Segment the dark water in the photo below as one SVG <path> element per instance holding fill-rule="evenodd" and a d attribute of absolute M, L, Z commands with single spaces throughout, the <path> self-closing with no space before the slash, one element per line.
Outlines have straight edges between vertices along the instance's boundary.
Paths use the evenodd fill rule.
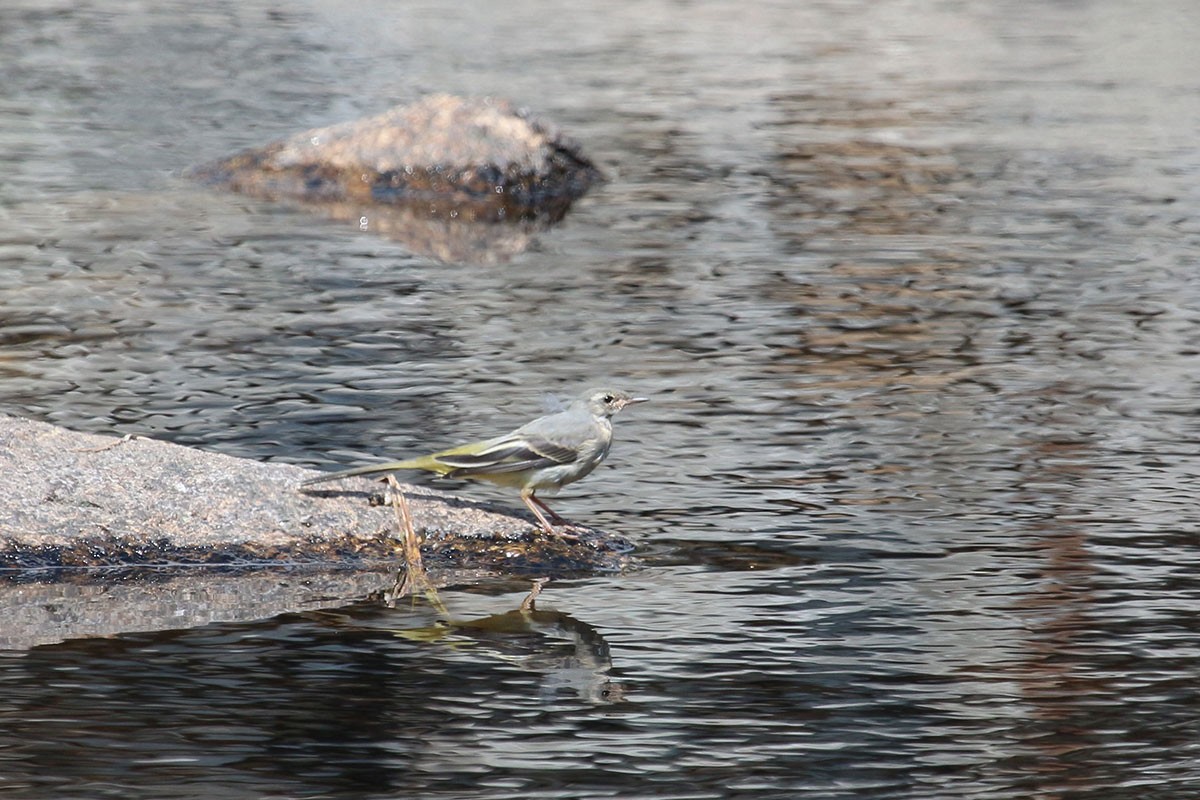
<path fill-rule="evenodd" d="M 1200 14 L 1192 3 L 632 3 L 563 9 L 542 4 L 326 3 L 92 3 L 8 0 L 0 23 L 0 408 L 83 430 L 145 434 L 252 458 L 341 465 L 484 435 L 538 412 L 539 395 L 611 381 L 655 399 L 619 418 L 611 465 L 563 494 L 561 512 L 639 540 L 648 566 L 637 573 L 549 583 L 536 616 L 514 614 L 526 587 L 508 583 L 443 590 L 444 606 L 348 597 L 340 610 L 45 645 L 0 659 L 0 793 L 23 797 L 870 798 L 1182 798 L 1200 793 L 1200 501 L 1200 280 L 1200 93 L 1194 37 Z M 441 263 L 346 224 L 186 185 L 179 170 L 282 134 L 373 112 L 432 90 L 510 96 L 563 124 L 612 178 L 512 260 L 487 267 Z"/>

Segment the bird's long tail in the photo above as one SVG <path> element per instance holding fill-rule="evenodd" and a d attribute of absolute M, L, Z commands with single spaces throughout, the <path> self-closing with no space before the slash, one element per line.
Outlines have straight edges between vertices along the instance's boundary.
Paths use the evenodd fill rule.
<path fill-rule="evenodd" d="M 301 486 L 305 486 L 357 476 L 363 476 L 380 474 L 409 469 L 417 469 L 436 472 L 441 475 L 453 469 L 429 456 L 419 458 L 360 467 L 323 475 L 303 481 Z"/>

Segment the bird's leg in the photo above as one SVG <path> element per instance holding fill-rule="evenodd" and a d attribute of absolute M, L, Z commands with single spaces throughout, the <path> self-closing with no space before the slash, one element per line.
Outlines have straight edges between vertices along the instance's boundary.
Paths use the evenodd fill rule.
<path fill-rule="evenodd" d="M 540 508 L 549 513 L 550 516 L 554 521 L 562 523 L 567 523 L 568 521 L 556 512 L 543 501 L 534 494 L 531 494 L 530 497 Z"/>
<path fill-rule="evenodd" d="M 531 493 L 525 492 L 521 492 L 521 499 L 532 512 L 539 521 L 546 532 L 552 535 L 557 535 L 557 533 L 535 503 L 535 498 Z"/>
<path fill-rule="evenodd" d="M 534 493 L 531 493 L 530 499 L 542 509 L 549 514 L 551 519 L 558 523 L 566 525 L 571 522 L 560 515 Z M 559 529 L 557 530 L 558 536 L 574 541 L 579 541 L 579 536 L 572 534 L 568 534 Z"/>
<path fill-rule="evenodd" d="M 569 540 L 576 540 L 579 538 L 574 535 L 555 530 L 538 506 L 545 507 L 543 503 L 535 497 L 532 491 L 522 491 L 521 495 L 521 499 L 537 518 L 545 531 L 553 536 L 557 536 Z"/>

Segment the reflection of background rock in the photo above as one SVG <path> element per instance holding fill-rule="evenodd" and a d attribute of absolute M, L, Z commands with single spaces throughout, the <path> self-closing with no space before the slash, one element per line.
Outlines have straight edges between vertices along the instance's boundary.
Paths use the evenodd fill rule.
<path fill-rule="evenodd" d="M 299 203 L 408 244 L 414 251 L 449 261 L 502 261 L 526 247 L 533 229 L 560 221 L 573 201 L 601 177 L 597 169 L 555 128 L 504 101 L 435 95 L 373 117 L 309 131 L 193 169 L 192 177 L 254 196 Z M 522 223 L 498 228 L 476 223 Z"/>
<path fill-rule="evenodd" d="M 320 203 L 319 210 L 335 220 L 352 222 L 362 230 L 369 230 L 401 243 L 415 254 L 430 257 L 443 262 L 487 265 L 505 263 L 528 248 L 536 233 L 562 217 L 566 210 L 565 204 L 552 220 L 525 219 L 494 223 L 432 214 L 413 205 L 397 206 L 368 206 L 351 203 Z"/>

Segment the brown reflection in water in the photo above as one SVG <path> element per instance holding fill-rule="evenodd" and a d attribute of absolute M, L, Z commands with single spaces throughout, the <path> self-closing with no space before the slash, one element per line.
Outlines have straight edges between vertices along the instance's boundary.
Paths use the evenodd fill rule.
<path fill-rule="evenodd" d="M 1019 739 L 1031 753 L 1006 767 L 1032 776 L 1030 789 L 1035 797 L 1059 798 L 1068 792 L 1101 786 L 1077 760 L 1067 761 L 1063 758 L 1093 744 L 1096 726 L 1103 722 L 1096 698 L 1112 697 L 1120 690 L 1079 652 L 1080 638 L 1100 627 L 1095 616 L 1095 595 L 1090 586 L 1096 573 L 1086 531 L 1056 518 L 1031 523 L 1024 536 L 1040 554 L 1042 565 L 1013 608 L 1030 633 L 1024 640 L 1025 659 L 1003 663 L 1005 677 L 1016 683 L 1032 714 L 1029 729 Z M 1050 508 L 1066 499 L 1070 488 L 1090 469 L 1086 466 L 1093 448 L 1090 443 L 1048 442 L 1031 443 L 1026 463 L 1032 467 L 1023 477 L 1024 492 L 1016 499 Z"/>
<path fill-rule="evenodd" d="M 961 191 L 972 178 L 947 147 L 905 144 L 912 126 L 932 122 L 931 114 L 888 100 L 797 93 L 774 98 L 782 117 L 777 126 L 780 135 L 776 158 L 767 177 L 773 185 L 768 203 L 777 224 L 776 231 L 796 246 L 804 246 L 817 236 L 848 235 L 867 237 L 912 236 L 943 228 L 943 213 L 960 205 Z"/>
<path fill-rule="evenodd" d="M 798 94 L 779 97 L 778 151 L 769 176 L 772 232 L 793 250 L 795 267 L 764 276 L 764 295 L 785 309 L 792 324 L 771 343 L 770 370 L 791 377 L 804 401 L 829 409 L 826 419 L 858 433 L 860 461 L 820 476 L 829 481 L 867 478 L 868 484 L 839 494 L 842 505 L 925 499 L 940 514 L 952 507 L 991 517 L 1024 508 L 1035 521 L 1010 533 L 1014 545 L 1038 555 L 1035 572 L 1016 571 L 1012 613 L 1021 622 L 1017 657 L 962 668 L 962 679 L 1016 683 L 1021 701 L 1017 730 L 1000 734 L 1018 743 L 1017 754 L 985 767 L 1015 778 L 1033 797 L 1056 798 L 1096 786 L 1094 754 L 1103 744 L 1101 729 L 1133 728 L 1137 721 L 1112 720 L 1112 698 L 1120 697 L 1121 685 L 1089 655 L 1088 640 L 1105 627 L 1097 609 L 1096 573 L 1087 530 L 1062 519 L 1087 501 L 1084 486 L 1098 481 L 1094 466 L 1100 458 L 1088 416 L 1109 397 L 1070 346 L 1077 333 L 1054 321 L 1063 311 L 1049 304 L 1038 314 L 1025 314 L 1023 289 L 985 260 L 987 249 L 972 247 L 970 213 L 986 205 L 987 168 L 969 167 L 951 149 L 923 144 L 930 136 L 913 128 L 933 122 L 931 116 L 901 103 Z M 959 449 L 988 456 L 959 459 Z"/>
<path fill-rule="evenodd" d="M 768 176 L 772 231 L 801 257 L 794 269 L 765 276 L 764 296 L 790 305 L 790 316 L 796 320 L 792 341 L 780 341 L 773 350 L 771 369 L 814 377 L 809 389 L 829 391 L 894 385 L 902 382 L 906 388 L 933 389 L 968 378 L 975 364 L 970 333 L 978 315 L 995 316 L 994 302 L 967 278 L 976 265 L 969 252 L 947 250 L 948 235 L 962 226 L 947 210 L 958 208 L 975 183 L 972 175 L 946 147 L 905 145 L 903 132 L 930 116 L 894 101 L 796 93 L 776 98 L 780 112 L 777 153 Z M 821 258 L 826 244 L 836 240 L 829 261 Z"/>

